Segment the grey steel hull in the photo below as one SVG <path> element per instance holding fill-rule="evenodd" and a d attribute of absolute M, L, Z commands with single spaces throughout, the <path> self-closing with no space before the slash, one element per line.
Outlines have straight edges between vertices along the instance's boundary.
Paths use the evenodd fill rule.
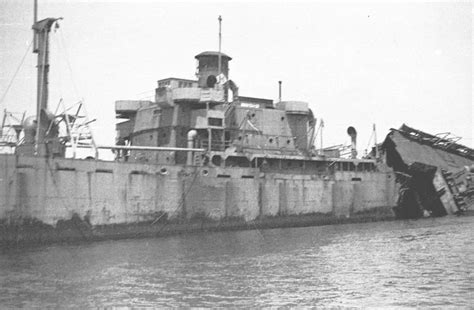
<path fill-rule="evenodd" d="M 65 159 L 51 159 L 10 155 L 0 155 L 0 241 L 1 245 L 22 244 L 148 237 L 207 231 L 305 226 L 393 219 L 392 209 L 396 204 L 397 188 L 393 171 L 327 171 L 323 173 L 304 170 L 263 171 L 257 168 L 219 168 L 172 165 L 158 165 Z"/>

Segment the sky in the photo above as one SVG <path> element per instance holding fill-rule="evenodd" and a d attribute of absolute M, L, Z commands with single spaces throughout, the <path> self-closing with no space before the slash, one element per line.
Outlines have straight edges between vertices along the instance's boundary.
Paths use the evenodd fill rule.
<path fill-rule="evenodd" d="M 203 51 L 218 49 L 218 16 L 222 15 L 222 51 L 231 56 L 230 77 L 238 86 L 240 95 L 278 100 L 278 80 L 283 81 L 282 100 L 307 101 L 317 119 L 324 119 L 324 146 L 351 143 L 345 129 L 350 126 L 357 128 L 359 153 L 366 149 L 372 132 L 372 124 L 376 124 L 378 142 L 384 139 L 390 128 L 399 128 L 403 123 L 433 134 L 449 132 L 462 137 L 459 143 L 473 147 L 473 128 L 472 19 L 474 11 L 470 2 L 337 2 L 229 1 L 225 2 L 195 1 L 107 1 L 39 0 L 39 19 L 50 17 L 63 17 L 59 30 L 51 36 L 51 72 L 49 109 L 54 111 L 61 97 L 69 106 L 83 99 L 90 119 L 97 118 L 92 130 L 99 144 L 113 144 L 115 140 L 115 122 L 114 101 L 124 99 L 152 99 L 157 80 L 169 77 L 195 79 L 196 61 L 193 56 Z M 0 0 L 0 99 L 4 94 L 32 39 L 33 1 Z M 0 106 L 1 110 L 35 113 L 36 75 L 36 54 L 29 53 Z"/>

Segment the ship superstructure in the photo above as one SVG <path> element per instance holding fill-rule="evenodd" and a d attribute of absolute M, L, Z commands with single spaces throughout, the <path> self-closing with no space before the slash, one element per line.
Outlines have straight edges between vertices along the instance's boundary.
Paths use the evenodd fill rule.
<path fill-rule="evenodd" d="M 281 169 L 292 168 L 305 168 L 313 162 L 318 162 L 322 168 L 325 161 L 339 163 L 333 166 L 341 169 L 366 171 L 375 170 L 375 160 L 348 160 L 339 157 L 337 151 L 316 152 L 314 146 L 316 118 L 306 102 L 294 101 L 280 101 L 275 103 L 269 99 L 240 96 L 236 83 L 229 79 L 228 72 L 231 57 L 223 53 L 206 51 L 195 56 L 198 62 L 197 73 L 197 80 L 170 78 L 158 80 L 155 94 L 155 101 L 145 101 L 123 100 L 116 101 L 116 110 L 117 118 L 126 120 L 117 124 L 118 144 L 131 146 L 150 147 L 150 149 L 133 150 L 118 154 L 121 160 L 132 162 L 164 164 L 208 165 L 215 167 L 248 167 L 275 166 Z M 170 147 L 176 150 L 156 152 L 152 147 Z M 181 151 L 177 148 L 196 148 L 202 150 L 198 152 Z M 219 57 L 223 63 L 219 66 Z M 223 70 L 219 73 L 219 67 Z"/>

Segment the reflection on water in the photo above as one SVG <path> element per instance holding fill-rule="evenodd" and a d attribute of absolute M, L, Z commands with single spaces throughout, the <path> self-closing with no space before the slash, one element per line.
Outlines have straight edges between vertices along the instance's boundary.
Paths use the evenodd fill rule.
<path fill-rule="evenodd" d="M 281 306 L 350 306 L 469 307 L 474 304 L 472 267 L 474 262 L 473 217 L 450 217 L 448 218 L 288 229 L 215 233 L 142 240 L 111 241 L 71 246 L 59 245 L 29 249 L 3 250 L 0 254 L 0 308 L 23 307 L 47 307 L 70 306 L 81 308 L 99 306 L 214 306 L 218 307 Z"/>

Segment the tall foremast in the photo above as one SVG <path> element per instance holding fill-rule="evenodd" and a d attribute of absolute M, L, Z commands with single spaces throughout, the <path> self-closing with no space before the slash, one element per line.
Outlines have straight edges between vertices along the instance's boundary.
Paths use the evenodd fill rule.
<path fill-rule="evenodd" d="M 55 120 L 55 116 L 48 111 L 48 99 L 49 91 L 48 87 L 49 79 L 49 35 L 54 26 L 58 28 L 58 20 L 63 18 L 46 18 L 37 22 L 37 0 L 34 1 L 33 34 L 34 34 L 33 41 L 34 42 L 33 53 L 37 54 L 37 86 L 36 115 L 25 118 L 22 122 L 24 134 L 23 142 L 18 145 L 15 149 L 15 153 L 19 155 L 34 156 L 64 156 L 65 149 L 58 139 L 58 127 Z"/>
<path fill-rule="evenodd" d="M 35 45 L 33 52 L 37 54 L 37 98 L 36 121 L 37 125 L 35 139 L 35 155 L 41 155 L 39 151 L 39 144 L 43 143 L 46 136 L 46 132 L 49 126 L 42 126 L 46 121 L 41 119 L 42 115 L 42 111 L 47 111 L 48 105 L 48 95 L 49 91 L 48 87 L 49 75 L 49 34 L 53 26 L 57 25 L 57 21 L 63 18 L 46 18 L 33 24 Z"/>

